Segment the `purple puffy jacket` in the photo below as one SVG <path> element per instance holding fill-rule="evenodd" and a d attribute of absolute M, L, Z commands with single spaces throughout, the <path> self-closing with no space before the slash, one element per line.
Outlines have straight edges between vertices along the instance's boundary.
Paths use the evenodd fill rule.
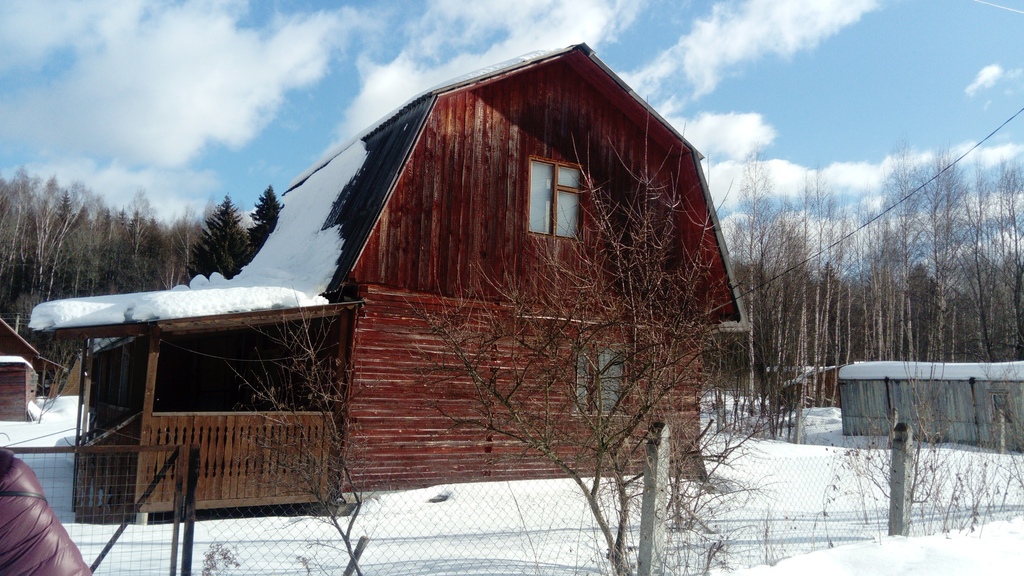
<path fill-rule="evenodd" d="M 7 576 L 85 576 L 91 573 L 80 552 L 46 501 L 41 485 L 30 467 L 7 450 L 0 449 L 0 574 Z"/>

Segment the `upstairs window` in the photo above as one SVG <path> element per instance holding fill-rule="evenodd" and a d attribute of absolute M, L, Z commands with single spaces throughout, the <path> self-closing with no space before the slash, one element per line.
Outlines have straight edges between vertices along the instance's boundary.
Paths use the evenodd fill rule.
<path fill-rule="evenodd" d="M 579 198 L 581 173 L 579 168 L 557 163 L 532 160 L 531 164 L 530 185 L 530 232 L 567 237 L 576 237 L 579 229 Z"/>
<path fill-rule="evenodd" d="M 621 394 L 624 362 L 622 355 L 618 352 L 608 349 L 604 349 L 591 354 L 583 353 L 577 357 L 577 366 L 576 409 L 581 412 L 598 412 L 607 413 L 611 412 L 617 403 Z"/>

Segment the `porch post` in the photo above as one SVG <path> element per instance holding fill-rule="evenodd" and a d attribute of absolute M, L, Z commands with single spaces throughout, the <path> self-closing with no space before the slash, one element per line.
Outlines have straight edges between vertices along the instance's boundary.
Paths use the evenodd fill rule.
<path fill-rule="evenodd" d="M 83 443 L 83 438 L 87 430 L 84 428 L 88 426 L 88 412 L 90 404 L 91 394 L 91 378 L 90 374 L 91 368 L 92 342 L 92 338 L 85 338 L 82 349 L 79 370 L 79 402 L 76 427 L 76 445 L 80 447 Z"/>
<path fill-rule="evenodd" d="M 161 333 L 160 327 L 154 324 L 150 329 L 148 350 L 146 362 L 146 376 L 142 415 L 142 445 L 149 445 L 153 442 L 150 436 L 150 427 L 152 418 L 159 353 Z"/>
<path fill-rule="evenodd" d="M 160 327 L 154 323 L 150 328 L 147 357 L 146 358 L 146 379 L 141 423 L 140 442 L 141 447 L 154 444 L 152 436 L 152 419 L 160 341 Z M 148 481 L 144 474 L 147 467 L 141 464 L 149 459 L 140 454 L 138 467 L 136 475 L 136 495 L 140 495 L 147 485 Z M 136 522 L 139 526 L 148 524 L 148 512 L 138 512 L 136 516 Z"/>

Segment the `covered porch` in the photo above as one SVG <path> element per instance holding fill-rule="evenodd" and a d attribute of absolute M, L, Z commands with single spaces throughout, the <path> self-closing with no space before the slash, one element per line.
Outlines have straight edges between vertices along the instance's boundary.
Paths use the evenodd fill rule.
<path fill-rule="evenodd" d="M 323 473 L 340 454 L 354 319 L 359 302 L 320 306 L 57 330 L 57 338 L 82 340 L 82 392 L 76 443 L 81 446 L 198 446 L 201 454 L 196 500 L 197 508 L 219 508 L 316 502 L 330 487 L 323 485 L 331 475 Z M 114 513 L 171 511 L 174 505 L 174 477 L 158 484 L 142 505 L 135 505 L 162 468 L 169 452 L 149 451 L 119 456 L 81 457 L 76 461 L 75 514 L 84 521 Z"/>

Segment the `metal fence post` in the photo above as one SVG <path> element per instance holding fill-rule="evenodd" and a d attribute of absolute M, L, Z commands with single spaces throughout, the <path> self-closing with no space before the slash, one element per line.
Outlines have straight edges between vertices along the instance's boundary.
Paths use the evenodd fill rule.
<path fill-rule="evenodd" d="M 647 443 L 644 476 L 644 489 L 642 498 L 640 535 L 637 572 L 639 576 L 660 576 L 664 574 L 665 564 L 665 530 L 664 526 L 667 513 L 667 505 L 666 498 L 669 480 L 668 474 L 669 462 L 669 427 L 662 423 L 653 423 L 650 430 L 650 438 Z"/>
<path fill-rule="evenodd" d="M 912 430 L 905 422 L 898 422 L 894 429 L 892 449 L 890 488 L 889 529 L 889 535 L 909 536 L 910 510 L 912 498 L 911 492 L 913 480 L 913 435 Z"/>

